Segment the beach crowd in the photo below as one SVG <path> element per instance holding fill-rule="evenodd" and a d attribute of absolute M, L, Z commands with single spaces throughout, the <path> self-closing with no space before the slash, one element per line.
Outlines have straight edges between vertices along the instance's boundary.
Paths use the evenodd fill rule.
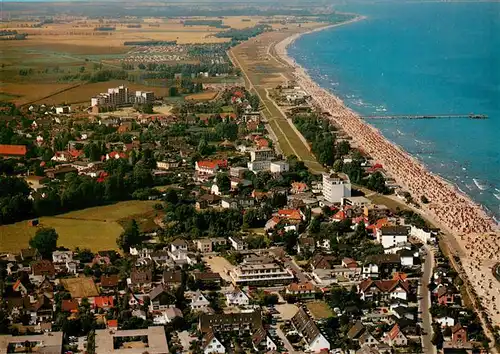
<path fill-rule="evenodd" d="M 437 221 L 454 233 L 465 234 L 490 232 L 494 230 L 494 221 L 485 213 L 482 208 L 441 178 L 433 174 L 412 157 L 401 149 L 384 138 L 380 132 L 366 123 L 354 112 L 345 106 L 341 100 L 312 81 L 302 68 L 286 55 L 286 46 L 297 37 L 293 36 L 276 45 L 276 52 L 295 69 L 295 79 L 297 84 L 309 94 L 323 112 L 328 113 L 333 122 L 352 137 L 354 144 L 378 163 L 382 164 L 400 186 L 408 190 L 416 202 L 424 195 L 430 202 L 424 207 L 433 215 Z"/>

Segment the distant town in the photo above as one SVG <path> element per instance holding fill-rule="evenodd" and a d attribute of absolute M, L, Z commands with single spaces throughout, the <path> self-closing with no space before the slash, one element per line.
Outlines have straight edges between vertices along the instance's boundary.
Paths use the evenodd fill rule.
<path fill-rule="evenodd" d="M 281 72 L 282 81 L 271 80 L 266 73 L 252 75 L 246 50 L 284 68 L 274 47 L 264 52 L 259 41 L 267 35 L 289 35 L 353 19 L 353 15 L 326 20 L 322 13 L 313 22 L 291 16 L 254 23 L 252 15 L 237 22 L 251 22 L 251 28 L 227 29 L 220 21 L 195 19 L 182 26 L 217 28 L 219 38 L 232 39 L 221 51 L 220 42 L 201 45 L 170 43 L 128 43 L 135 51 L 120 63 L 130 76 L 137 70 L 147 71 L 151 81 L 167 77 L 160 87 L 112 77 L 102 81 L 63 88 L 48 97 L 0 104 L 0 353 L 164 354 L 169 353 L 298 353 L 366 354 L 385 353 L 494 353 L 498 330 L 494 323 L 495 301 L 486 306 L 448 242 L 448 233 L 427 216 L 422 207 L 432 202 L 426 196 L 413 196 L 384 165 L 370 156 L 320 107 L 303 84 Z M 210 69 L 180 63 L 187 53 L 217 53 Z M 14 33 L 5 31 L 10 41 L 28 41 Z M 500 280 L 498 267 L 484 278 Z M 98 32 L 106 32 L 109 24 L 99 23 Z M 75 99 L 66 99 L 72 90 L 79 90 Z M 104 75 L 97 65 L 92 75 Z M 136 23 L 123 32 L 139 30 Z"/>

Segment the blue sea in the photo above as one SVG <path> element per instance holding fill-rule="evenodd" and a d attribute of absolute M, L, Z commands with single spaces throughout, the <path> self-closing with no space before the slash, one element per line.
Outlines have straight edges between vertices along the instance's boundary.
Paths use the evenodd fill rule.
<path fill-rule="evenodd" d="M 347 105 L 364 116 L 369 115 L 411 114 L 420 115 L 484 113 L 490 117 L 486 120 L 473 120 L 466 118 L 423 120 L 398 119 L 394 120 L 368 120 L 390 140 L 399 145 L 426 165 L 431 171 L 444 177 L 485 207 L 496 219 L 500 219 L 500 3 L 472 2 L 397 3 L 385 2 L 339 7 L 339 11 L 349 11 L 367 16 L 367 20 L 305 35 L 289 47 L 289 55 L 305 68 L 317 83 L 341 97 Z"/>

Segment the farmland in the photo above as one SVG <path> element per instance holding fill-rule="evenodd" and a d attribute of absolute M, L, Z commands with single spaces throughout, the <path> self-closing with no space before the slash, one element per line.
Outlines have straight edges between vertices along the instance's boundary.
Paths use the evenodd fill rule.
<path fill-rule="evenodd" d="M 17 21 L 3 22 L 0 26 L 1 30 L 10 30 L 28 34 L 25 40 L 16 40 L 0 47 L 0 74 L 2 81 L 0 88 L 0 100 L 13 102 L 17 104 L 38 103 L 54 104 L 86 102 L 93 95 L 117 84 L 112 82 L 89 84 L 87 79 L 100 70 L 126 71 L 125 76 L 139 78 L 145 72 L 136 66 L 151 63 L 170 65 L 200 63 L 199 55 L 221 65 L 226 61 L 224 43 L 230 42 L 230 38 L 217 38 L 216 34 L 229 28 L 240 29 L 256 25 L 264 17 L 229 17 L 222 20 L 223 28 L 196 24 L 202 17 L 192 22 L 196 25 L 184 25 L 183 20 L 177 19 L 160 19 L 152 18 L 138 19 L 134 22 L 109 19 L 105 21 L 85 18 L 46 24 L 39 26 L 35 22 Z M 123 80 L 133 89 L 154 91 L 156 95 L 166 96 L 165 84 L 155 85 L 153 78 L 147 81 L 138 80 L 139 84 L 129 84 L 130 80 Z M 101 27 L 110 28 L 110 32 L 95 30 Z M 154 42 L 165 43 L 165 45 L 147 45 Z M 198 47 L 193 50 L 188 48 L 195 43 Z M 218 43 L 223 47 L 218 48 L 210 46 Z M 200 50 L 200 46 L 208 46 L 208 50 Z M 209 21 L 217 18 L 202 18 Z M 126 42 L 138 45 L 125 45 Z"/>
<path fill-rule="evenodd" d="M 116 239 L 124 229 L 121 225 L 123 219 L 131 219 L 133 215 L 140 222 L 141 216 L 151 212 L 154 202 L 144 201 L 129 201 L 117 203 L 113 205 L 103 206 L 85 209 L 51 217 L 43 217 L 39 219 L 41 227 L 54 227 L 59 235 L 58 245 L 72 249 L 76 247 L 85 248 L 89 248 L 94 251 L 105 249 L 117 249 L 116 243 Z M 37 227 L 33 227 L 29 226 L 27 220 L 13 224 L 0 226 L 0 252 L 17 252 L 20 248 L 27 247 L 30 238 L 36 233 Z"/>

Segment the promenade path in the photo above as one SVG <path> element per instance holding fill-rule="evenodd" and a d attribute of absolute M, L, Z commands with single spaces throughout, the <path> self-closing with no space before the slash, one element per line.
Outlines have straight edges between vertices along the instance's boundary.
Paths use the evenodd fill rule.
<path fill-rule="evenodd" d="M 296 28 L 288 31 L 270 32 L 244 42 L 229 51 L 229 56 L 235 66 L 241 68 L 246 87 L 251 92 L 258 95 L 261 101 L 261 111 L 277 139 L 284 156 L 295 155 L 314 173 L 320 173 L 325 171 L 324 167 L 318 163 L 315 157 L 309 149 L 308 145 L 298 131 L 294 128 L 281 110 L 269 96 L 269 91 L 279 85 L 283 85 L 292 79 L 292 70 L 289 66 L 273 55 L 275 45 L 285 38 L 304 29 Z"/>

